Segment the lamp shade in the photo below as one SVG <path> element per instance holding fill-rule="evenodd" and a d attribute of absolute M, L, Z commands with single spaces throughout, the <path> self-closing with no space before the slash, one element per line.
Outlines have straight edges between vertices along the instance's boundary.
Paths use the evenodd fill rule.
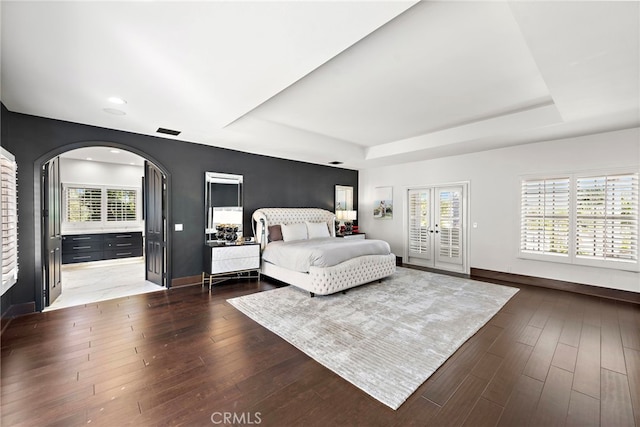
<path fill-rule="evenodd" d="M 357 211 L 353 210 L 347 210 L 349 211 L 344 211 L 346 214 L 346 220 L 351 221 L 357 220 Z"/>

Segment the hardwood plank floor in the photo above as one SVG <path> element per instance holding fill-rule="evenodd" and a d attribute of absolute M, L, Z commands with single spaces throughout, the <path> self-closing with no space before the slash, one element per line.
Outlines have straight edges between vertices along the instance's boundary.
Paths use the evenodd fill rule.
<path fill-rule="evenodd" d="M 1 362 L 1 426 L 91 426 L 220 425 L 311 426 L 610 426 L 640 426 L 640 306 L 549 289 L 524 286 L 489 322 L 434 373 L 397 411 L 391 410 L 233 308 L 226 300 L 232 297 L 268 290 L 278 286 L 269 281 L 234 282 L 209 289 L 193 286 L 134 296 L 15 318 L 2 335 Z"/>

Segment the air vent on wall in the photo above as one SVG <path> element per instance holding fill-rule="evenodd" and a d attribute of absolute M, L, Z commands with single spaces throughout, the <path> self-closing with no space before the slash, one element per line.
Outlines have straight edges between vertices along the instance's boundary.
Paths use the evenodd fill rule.
<path fill-rule="evenodd" d="M 175 136 L 179 135 L 181 132 L 182 131 L 178 131 L 164 128 L 158 128 L 156 132 L 170 135 Z"/>

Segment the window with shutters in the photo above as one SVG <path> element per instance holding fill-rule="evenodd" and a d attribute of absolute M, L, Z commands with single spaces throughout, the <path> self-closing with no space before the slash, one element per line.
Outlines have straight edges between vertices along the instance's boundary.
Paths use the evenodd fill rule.
<path fill-rule="evenodd" d="M 550 177 L 521 179 L 520 227 L 520 257 L 527 258 L 553 260 L 578 264 L 638 271 L 639 209 L 638 205 L 639 193 L 638 172 L 632 172 L 592 174 L 569 174 L 565 177 L 555 178 Z"/>
<path fill-rule="evenodd" d="M 137 221 L 137 194 L 136 190 L 107 189 L 107 221 L 111 222 L 116 221 Z"/>
<path fill-rule="evenodd" d="M 521 187 L 521 239 L 520 248 L 521 252 L 526 253 L 567 257 L 569 253 L 569 238 L 570 180 L 567 176 L 558 178 L 523 180 Z"/>
<path fill-rule="evenodd" d="M 638 174 L 621 174 L 614 175 L 577 177 L 576 182 L 576 256 L 581 259 L 620 262 L 638 262 Z"/>
<path fill-rule="evenodd" d="M 85 187 L 76 187 L 70 186 L 65 188 L 65 203 L 66 213 L 65 218 L 67 222 L 97 222 L 102 221 L 102 192 L 101 188 Z"/>
<path fill-rule="evenodd" d="M 140 198 L 139 194 L 141 190 L 137 188 L 129 188 L 71 184 L 63 184 L 64 209 L 63 216 L 65 229 L 87 229 L 95 230 L 124 225 L 140 225 L 132 223 L 140 221 L 139 206 L 138 202 Z"/>
<path fill-rule="evenodd" d="M 0 174 L 1 178 L 2 236 L 2 275 L 1 294 L 3 294 L 12 286 L 16 283 L 18 271 L 18 239 L 17 190 L 17 165 L 13 155 L 0 146 Z"/>

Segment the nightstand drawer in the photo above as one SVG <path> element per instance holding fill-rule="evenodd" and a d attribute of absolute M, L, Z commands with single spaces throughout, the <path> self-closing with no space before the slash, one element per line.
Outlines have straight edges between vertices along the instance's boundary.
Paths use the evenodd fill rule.
<path fill-rule="evenodd" d="M 259 269 L 260 265 L 260 261 L 259 257 L 250 257 L 246 258 L 235 258 L 225 259 L 214 261 L 212 259 L 210 271 L 207 273 L 214 274 L 226 273 L 230 272 L 246 270 L 255 270 Z"/>
<path fill-rule="evenodd" d="M 256 244 L 252 245 L 235 245 L 223 246 L 211 248 L 211 260 L 213 261 L 241 258 L 259 257 L 259 245 Z"/>
<path fill-rule="evenodd" d="M 364 233 L 355 233 L 351 234 L 347 234 L 338 236 L 346 239 L 364 239 L 366 238 L 366 234 Z"/>
<path fill-rule="evenodd" d="M 225 245 L 205 245 L 205 249 L 203 263 L 203 272 L 210 274 L 218 274 L 246 270 L 256 270 L 260 268 L 260 246 L 256 244 L 230 245 Z"/>

